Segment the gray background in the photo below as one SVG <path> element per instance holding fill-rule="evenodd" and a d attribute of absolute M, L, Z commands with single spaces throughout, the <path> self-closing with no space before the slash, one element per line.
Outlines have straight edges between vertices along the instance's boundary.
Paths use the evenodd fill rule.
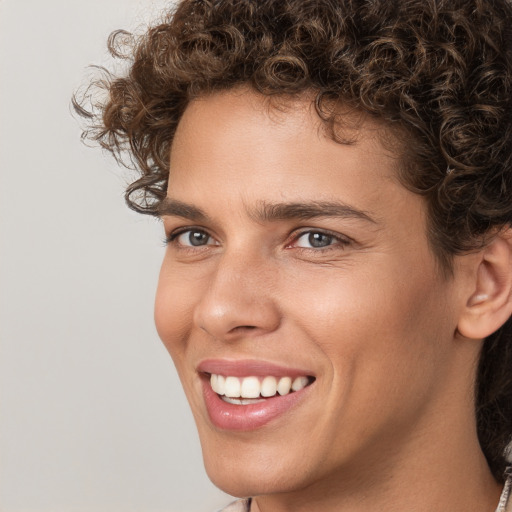
<path fill-rule="evenodd" d="M 109 32 L 118 28 L 135 29 L 154 17 L 165 3 L 160 0 L 0 0 L 0 378 L 0 512 L 160 512 L 214 511 L 230 499 L 214 488 L 205 475 L 195 428 L 171 360 L 158 338 L 152 320 L 153 297 L 164 248 L 160 223 L 129 212 L 122 200 L 123 187 L 128 178 L 108 156 L 80 144 L 78 125 L 69 112 L 69 96 L 86 78 L 85 66 L 108 62 L 105 44 Z"/>

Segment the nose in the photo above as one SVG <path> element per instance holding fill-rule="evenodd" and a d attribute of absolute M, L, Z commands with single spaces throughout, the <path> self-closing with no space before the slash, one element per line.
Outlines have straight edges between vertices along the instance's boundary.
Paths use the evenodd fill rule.
<path fill-rule="evenodd" d="M 230 254 L 226 253 L 220 257 L 215 267 L 209 275 L 205 293 L 201 297 L 194 310 L 194 324 L 216 339 L 226 341 L 234 341 L 239 338 L 253 337 L 269 333 L 277 329 L 280 323 L 281 316 L 274 295 L 276 280 L 276 274 L 268 260 L 263 257 L 257 258 L 237 253 Z"/>

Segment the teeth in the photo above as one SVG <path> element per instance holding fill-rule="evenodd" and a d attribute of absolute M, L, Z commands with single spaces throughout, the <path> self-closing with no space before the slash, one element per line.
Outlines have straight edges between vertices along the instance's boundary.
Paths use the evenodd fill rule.
<path fill-rule="evenodd" d="M 233 398 L 240 397 L 241 388 L 241 384 L 239 379 L 236 377 L 227 376 L 225 380 L 225 387 L 224 394 L 228 397 Z"/>
<path fill-rule="evenodd" d="M 216 393 L 220 395 L 224 395 L 225 393 L 225 377 L 221 375 L 212 374 L 210 379 L 210 383 L 212 388 Z"/>
<path fill-rule="evenodd" d="M 277 392 L 281 395 L 287 395 L 290 391 L 292 382 L 290 377 L 282 377 L 279 381 L 277 385 Z"/>
<path fill-rule="evenodd" d="M 309 382 L 307 377 L 303 376 L 299 377 L 297 377 L 293 382 L 290 388 L 294 391 L 298 391 L 302 389 L 307 386 L 308 382 Z"/>
<path fill-rule="evenodd" d="M 277 391 L 277 381 L 275 377 L 271 376 L 266 376 L 263 380 L 261 384 L 261 396 L 266 397 L 270 397 L 275 395 Z"/>
<path fill-rule="evenodd" d="M 258 377 L 247 377 L 242 380 L 241 389 L 241 396 L 245 398 L 258 398 L 260 395 L 260 383 Z"/>
<path fill-rule="evenodd" d="M 224 395 L 225 393 L 225 377 L 221 375 L 218 375 L 217 386 L 219 391 L 218 392 L 219 394 Z"/>
<path fill-rule="evenodd" d="M 210 379 L 210 383 L 212 390 L 216 392 L 217 393 L 219 393 L 218 380 L 218 375 L 216 374 L 211 374 Z"/>
<path fill-rule="evenodd" d="M 228 403 L 229 403 L 237 405 L 247 405 L 251 404 L 266 401 L 263 399 L 254 399 L 234 398 L 230 398 L 225 396 L 221 396 L 222 400 Z"/>
<path fill-rule="evenodd" d="M 278 379 L 273 376 L 267 376 L 262 379 L 255 376 L 240 378 L 232 376 L 225 376 L 218 374 L 211 374 L 210 381 L 211 387 L 214 392 L 222 396 L 223 400 L 229 403 L 233 403 L 239 405 L 246 405 L 250 403 L 255 403 L 262 400 L 254 400 L 260 397 L 274 397 L 277 393 L 282 396 L 302 389 L 308 385 L 310 381 L 307 376 L 301 376 L 294 379 L 286 376 Z"/>

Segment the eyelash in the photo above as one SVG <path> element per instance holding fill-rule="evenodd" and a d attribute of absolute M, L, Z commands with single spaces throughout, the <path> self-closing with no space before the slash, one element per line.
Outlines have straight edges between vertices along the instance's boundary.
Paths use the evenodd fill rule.
<path fill-rule="evenodd" d="M 337 233 L 322 229 L 317 229 L 309 228 L 307 229 L 303 229 L 293 234 L 293 238 L 292 241 L 287 243 L 285 248 L 293 248 L 302 251 L 313 251 L 316 253 L 343 248 L 351 243 L 352 240 Z M 209 245 L 201 245 L 197 246 L 181 245 L 177 243 L 177 238 L 185 233 L 194 232 L 205 234 L 209 238 L 213 238 L 204 228 L 185 227 L 173 232 L 164 238 L 164 245 L 172 245 L 176 246 L 181 250 L 196 250 L 201 249 Z M 312 234 L 317 234 L 331 238 L 334 242 L 324 247 L 308 247 L 292 246 L 305 235 L 310 235 Z"/>

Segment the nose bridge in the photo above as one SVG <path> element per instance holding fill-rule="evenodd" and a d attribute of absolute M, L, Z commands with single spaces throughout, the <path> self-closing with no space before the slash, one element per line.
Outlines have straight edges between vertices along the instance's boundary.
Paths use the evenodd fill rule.
<path fill-rule="evenodd" d="M 276 272 L 270 261 L 261 255 L 233 249 L 225 252 L 219 256 L 217 264 L 210 274 L 208 285 L 205 292 L 196 306 L 194 313 L 195 324 L 215 338 L 220 339 L 231 339 L 241 335 L 249 335 L 253 336 L 274 330 L 279 324 L 279 314 L 278 309 L 274 301 L 273 292 Z"/>

